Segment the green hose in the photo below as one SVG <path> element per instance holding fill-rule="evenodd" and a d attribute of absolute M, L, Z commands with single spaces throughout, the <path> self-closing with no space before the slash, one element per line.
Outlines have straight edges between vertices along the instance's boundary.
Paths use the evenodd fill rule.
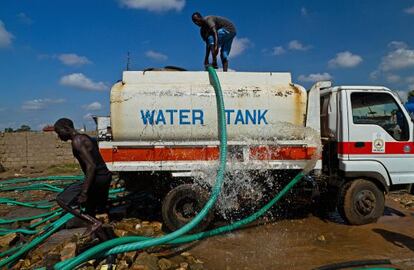
<path fill-rule="evenodd" d="M 49 226 L 51 226 L 50 224 L 43 227 L 44 228 L 38 229 L 34 229 L 37 227 L 61 215 L 63 211 L 59 210 L 60 211 L 52 212 L 50 215 L 31 225 L 26 228 L 11 229 L 5 228 L 0 228 L 0 236 L 6 235 L 10 233 L 20 233 L 28 235 L 31 235 L 36 234 L 44 230 Z"/>
<path fill-rule="evenodd" d="M 15 229 L 8 229 L 0 228 L 0 236 L 3 236 L 12 233 L 19 233 L 27 235 L 32 235 L 36 234 L 40 232 L 40 230 L 33 230 L 21 228 Z"/>
<path fill-rule="evenodd" d="M 17 178 L 5 180 L 0 181 L 0 187 L 7 184 L 11 184 L 22 183 L 38 181 L 55 181 L 60 180 L 65 181 L 69 180 L 71 181 L 76 180 L 80 180 L 84 179 L 84 176 L 83 175 L 79 175 L 77 176 L 47 176 L 31 178 Z"/>
<path fill-rule="evenodd" d="M 27 207 L 41 209 L 48 209 L 52 207 L 54 205 L 49 203 L 47 204 L 41 204 L 42 202 L 44 203 L 44 201 L 40 202 L 22 202 L 6 198 L 0 198 L 0 204 L 14 205 L 19 206 Z"/>
<path fill-rule="evenodd" d="M 13 263 L 14 262 L 18 259 L 24 254 L 32 249 L 42 242 L 50 236 L 73 217 L 73 215 L 68 213 L 69 214 L 66 214 L 62 217 L 54 222 L 46 229 L 45 229 L 43 234 L 33 239 L 32 241 L 25 245 L 20 248 L 17 252 L 10 256 L 0 261 L 0 269 L 3 267 Z"/>
<path fill-rule="evenodd" d="M 61 211 L 61 209 L 58 209 L 56 210 L 33 216 L 17 218 L 13 219 L 0 219 L 0 225 L 6 224 L 10 224 L 16 222 L 28 221 L 40 218 L 47 217 L 54 214 L 56 212 Z"/>
<path fill-rule="evenodd" d="M 59 263 L 55 267 L 55 269 L 73 269 L 78 265 L 90 259 L 96 255 L 105 252 L 104 256 L 132 251 L 135 250 L 135 246 L 137 242 L 146 241 L 153 238 L 138 236 L 128 236 L 110 240 L 100 244 L 86 251 L 78 256 Z M 167 244 L 181 244 L 194 241 L 213 236 L 234 230 L 248 224 L 261 216 L 265 213 L 283 197 L 288 193 L 291 188 L 299 182 L 306 173 L 304 171 L 297 174 L 274 198 L 259 210 L 248 217 L 237 222 L 208 231 L 180 237 L 168 242 Z M 73 267 L 71 268 L 61 268 L 63 265 Z"/>
<path fill-rule="evenodd" d="M 188 223 L 179 229 L 171 233 L 158 238 L 149 239 L 131 244 L 133 249 L 136 250 L 142 249 L 162 244 L 167 243 L 188 232 L 198 225 L 204 218 L 214 205 L 221 191 L 222 185 L 224 181 L 224 176 L 227 158 L 227 134 L 225 118 L 225 110 L 223 96 L 218 76 L 213 67 L 209 66 L 207 69 L 216 95 L 217 112 L 218 122 L 218 132 L 220 143 L 220 154 L 219 161 L 220 161 L 215 183 L 212 189 L 212 192 L 210 198 L 200 212 Z M 68 262 L 55 265 L 55 269 L 73 269 L 75 266 L 84 261 L 84 257 L 82 253 L 81 255 Z"/>
<path fill-rule="evenodd" d="M 59 211 L 55 212 L 49 216 L 39 221 L 32 224 L 33 225 L 28 226 L 29 229 L 31 229 L 35 228 L 44 223 L 56 217 L 61 215 L 63 211 L 64 210 L 59 209 Z"/>
<path fill-rule="evenodd" d="M 23 245 L 24 244 L 21 244 L 17 245 L 9 249 L 4 251 L 5 252 L 0 253 L 0 258 L 1 258 L 10 254 L 20 249 Z"/>
<path fill-rule="evenodd" d="M 34 184 L 26 186 L 10 187 L 9 186 L 0 188 L 0 191 L 25 191 L 34 190 L 38 191 L 40 190 L 56 192 L 60 192 L 64 189 L 52 185 L 50 184 L 41 183 L 39 184 Z"/>

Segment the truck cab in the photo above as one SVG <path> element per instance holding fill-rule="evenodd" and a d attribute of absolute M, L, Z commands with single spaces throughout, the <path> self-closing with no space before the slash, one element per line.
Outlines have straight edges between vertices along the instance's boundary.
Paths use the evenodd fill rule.
<path fill-rule="evenodd" d="M 384 194 L 392 187 L 403 184 L 411 184 L 414 179 L 414 163 L 413 124 L 409 115 L 396 93 L 384 87 L 362 86 L 341 86 L 333 87 L 329 86 L 320 89 L 320 103 L 321 137 L 324 148 L 322 156 L 323 163 L 322 172 L 328 179 L 329 187 L 337 189 L 336 196 L 337 207 L 342 217 L 350 224 L 363 224 L 370 223 L 376 220 L 384 213 Z"/>

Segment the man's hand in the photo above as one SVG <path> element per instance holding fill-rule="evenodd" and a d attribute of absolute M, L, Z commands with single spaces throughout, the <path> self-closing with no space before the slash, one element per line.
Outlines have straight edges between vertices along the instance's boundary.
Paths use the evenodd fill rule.
<path fill-rule="evenodd" d="M 215 57 L 214 56 L 212 62 L 212 66 L 214 69 L 218 69 L 217 58 Z"/>
<path fill-rule="evenodd" d="M 81 205 L 81 206 L 85 204 L 88 198 L 87 193 L 85 192 L 81 192 L 80 195 L 79 195 L 77 200 L 79 205 Z"/>

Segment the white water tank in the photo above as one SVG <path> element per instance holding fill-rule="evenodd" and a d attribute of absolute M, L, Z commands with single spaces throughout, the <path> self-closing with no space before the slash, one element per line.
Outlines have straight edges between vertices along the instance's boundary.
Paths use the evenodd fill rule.
<path fill-rule="evenodd" d="M 124 71 L 122 80 L 114 85 L 111 90 L 110 103 L 110 117 L 113 139 L 115 141 L 194 141 L 217 140 L 217 116 L 215 94 L 214 89 L 210 83 L 208 72 L 166 71 Z M 240 141 L 262 139 L 272 140 L 287 139 L 298 139 L 303 135 L 296 127 L 304 127 L 307 96 L 305 88 L 292 84 L 290 73 L 276 73 L 268 72 L 264 73 L 246 72 L 217 72 L 221 84 L 226 110 L 225 114 L 229 141 Z"/>

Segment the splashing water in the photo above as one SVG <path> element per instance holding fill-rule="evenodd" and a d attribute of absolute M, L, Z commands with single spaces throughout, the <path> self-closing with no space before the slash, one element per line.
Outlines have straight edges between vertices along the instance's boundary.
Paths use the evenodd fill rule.
<path fill-rule="evenodd" d="M 216 204 L 216 212 L 223 218 L 230 221 L 252 213 L 269 201 L 298 171 L 296 166 L 291 165 L 290 169 L 284 170 L 272 170 L 269 161 L 262 161 L 252 160 L 240 162 L 240 153 L 236 151 L 231 151 L 232 147 L 230 144 L 229 148 L 228 165 L 223 190 Z M 284 141 L 289 140 L 295 140 L 299 141 L 303 144 L 316 148 L 315 153 L 302 170 L 308 174 L 315 166 L 320 157 L 322 147 L 319 132 L 309 128 L 298 126 L 288 125 L 284 126 L 285 134 L 291 134 L 281 139 L 276 138 L 256 140 L 246 138 L 242 141 L 248 146 L 272 146 L 272 150 L 277 150 Z M 216 174 L 216 169 L 210 166 L 206 166 L 201 168 L 195 173 L 194 184 L 207 189 L 214 185 Z M 284 167 L 291 163 L 281 161 Z"/>

